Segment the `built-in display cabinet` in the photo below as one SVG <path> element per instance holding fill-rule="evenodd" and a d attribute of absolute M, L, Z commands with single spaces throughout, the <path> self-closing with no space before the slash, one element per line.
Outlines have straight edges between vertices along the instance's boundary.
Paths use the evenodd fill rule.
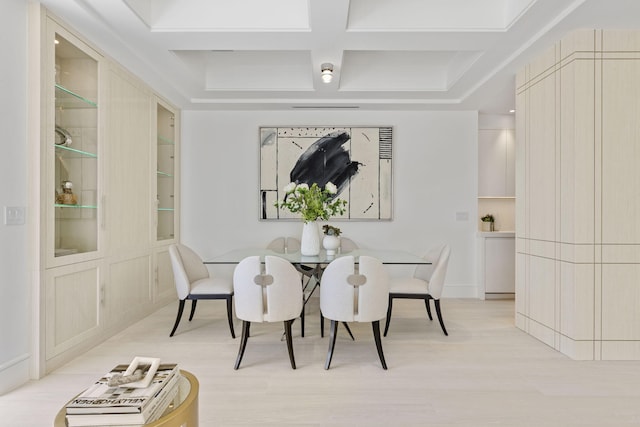
<path fill-rule="evenodd" d="M 34 83 L 40 81 L 39 97 L 32 99 L 33 122 L 40 121 L 39 156 L 34 156 L 31 166 L 34 176 L 39 176 L 39 233 L 34 233 L 33 258 L 38 260 L 37 280 L 40 294 L 38 315 L 35 371 L 40 376 L 58 367 L 175 298 L 175 291 L 167 247 L 178 239 L 178 196 L 179 110 L 157 94 L 153 90 L 43 8 L 33 6 L 30 21 L 32 34 L 40 34 L 40 64 L 31 64 Z"/>
<path fill-rule="evenodd" d="M 151 238 L 155 243 L 156 247 L 153 260 L 154 270 L 154 299 L 163 300 L 176 294 L 168 248 L 169 244 L 177 242 L 179 194 L 178 190 L 179 164 L 176 160 L 179 155 L 179 134 L 180 120 L 179 111 L 163 100 L 156 96 L 153 107 L 155 116 L 154 128 L 155 160 L 151 167 L 155 170 L 155 183 L 153 208 L 155 220 L 151 232 Z"/>
<path fill-rule="evenodd" d="M 159 241 L 174 239 L 175 235 L 175 200 L 176 186 L 175 174 L 176 132 L 177 122 L 175 113 L 158 101 L 156 105 L 157 159 L 156 181 L 157 199 L 157 204 L 156 239 Z"/>
<path fill-rule="evenodd" d="M 46 191 L 48 195 L 46 224 L 47 232 L 47 256 L 50 266 L 76 261 L 72 256 L 77 254 L 96 253 L 99 248 L 99 199 L 101 181 L 99 174 L 99 142 L 98 131 L 100 115 L 98 78 L 103 57 L 57 24 L 51 22 L 46 27 L 46 37 L 53 47 L 50 51 L 54 55 L 46 57 L 53 72 L 44 76 L 48 92 L 53 96 L 52 102 L 47 103 L 45 145 L 47 164 Z M 72 257 L 64 261 L 55 261 L 59 257 Z"/>

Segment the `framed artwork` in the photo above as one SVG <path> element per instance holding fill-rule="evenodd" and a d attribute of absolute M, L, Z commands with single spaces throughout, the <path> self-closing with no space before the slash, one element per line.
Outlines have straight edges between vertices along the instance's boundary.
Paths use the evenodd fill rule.
<path fill-rule="evenodd" d="M 260 127 L 260 219 L 265 220 L 299 219 L 299 216 L 276 206 L 276 202 L 284 198 L 284 188 L 291 182 L 312 184 L 316 183 L 323 188 L 328 181 L 338 186 L 338 197 L 348 201 L 346 213 L 335 219 L 356 220 L 390 220 L 392 216 L 392 127 L 364 127 Z"/>

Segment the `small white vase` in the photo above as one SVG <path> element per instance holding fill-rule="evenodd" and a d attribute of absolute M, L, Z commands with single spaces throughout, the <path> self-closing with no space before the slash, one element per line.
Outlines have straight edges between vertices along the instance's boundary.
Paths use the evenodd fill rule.
<path fill-rule="evenodd" d="M 303 227 L 301 241 L 301 254 L 305 256 L 315 256 L 319 255 L 320 251 L 320 239 L 318 225 L 315 221 L 304 222 Z"/>
<path fill-rule="evenodd" d="M 483 220 L 482 225 L 482 231 L 487 232 L 493 232 L 494 230 L 494 222 L 484 222 Z"/>
<path fill-rule="evenodd" d="M 328 256 L 332 256 L 335 255 L 336 251 L 340 246 L 340 238 L 334 235 L 325 235 L 323 239 L 323 246 Z"/>

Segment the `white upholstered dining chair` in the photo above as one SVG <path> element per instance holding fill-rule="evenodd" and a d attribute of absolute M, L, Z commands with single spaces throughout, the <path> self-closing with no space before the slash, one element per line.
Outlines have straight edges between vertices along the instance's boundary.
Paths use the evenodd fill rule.
<path fill-rule="evenodd" d="M 300 284 L 300 274 L 290 262 L 277 256 L 265 256 L 264 269 L 259 256 L 252 256 L 244 259 L 235 267 L 233 280 L 236 316 L 243 321 L 241 342 L 234 368 L 238 369 L 243 358 L 250 332 L 251 323 L 274 322 L 283 322 L 285 331 L 288 352 L 292 369 L 296 369 L 291 332 L 291 325 L 294 319 L 300 315 L 303 306 L 302 291 Z"/>
<path fill-rule="evenodd" d="M 389 284 L 389 278 L 386 270 L 380 260 L 367 256 L 360 256 L 357 265 L 353 256 L 343 256 L 331 262 L 324 271 L 320 288 L 320 305 L 323 316 L 331 320 L 330 339 L 329 348 L 325 365 L 325 369 L 329 369 L 334 352 L 338 326 L 338 322 L 371 322 L 375 342 L 379 358 L 383 368 L 387 369 L 381 342 L 379 321 L 384 318 L 387 311 Z"/>
<path fill-rule="evenodd" d="M 389 301 L 384 333 L 385 337 L 388 331 L 391 317 L 393 303 L 393 299 L 397 298 L 406 299 L 422 299 L 424 301 L 429 319 L 433 320 L 430 307 L 430 300 L 433 300 L 439 322 L 444 334 L 448 335 L 443 321 L 440 302 L 440 298 L 442 293 L 450 254 L 450 248 L 447 244 L 433 248 L 422 257 L 432 264 L 417 265 L 415 269 L 412 277 L 396 279 L 392 280 L 389 293 Z"/>
<path fill-rule="evenodd" d="M 299 239 L 292 237 L 279 237 L 274 239 L 267 245 L 267 249 L 271 250 L 278 253 L 299 252 L 301 243 Z M 316 271 L 315 266 L 302 265 L 298 265 L 298 271 L 301 273 L 300 278 L 303 291 L 303 296 L 304 298 L 305 284 L 305 276 L 307 279 L 307 285 Z M 305 318 L 304 303 L 300 314 L 301 326 L 301 336 L 305 337 Z"/>
<path fill-rule="evenodd" d="M 227 317 L 231 336 L 235 338 L 232 315 L 233 284 L 229 279 L 212 277 L 200 257 L 190 248 L 181 244 L 174 244 L 169 247 L 169 251 L 176 289 L 179 300 L 178 312 L 170 337 L 173 336 L 181 320 L 186 300 L 192 300 L 189 321 L 193 318 L 196 308 L 197 301 L 201 299 L 226 299 Z"/>
<path fill-rule="evenodd" d="M 355 250 L 359 248 L 359 245 L 352 239 L 341 236 L 340 239 L 340 244 L 339 248 L 341 253 L 347 253 Z M 324 319 L 321 311 L 320 315 L 320 319 L 321 337 L 324 337 Z M 355 339 L 347 323 L 344 323 L 344 325 L 352 339 L 355 340 Z"/>

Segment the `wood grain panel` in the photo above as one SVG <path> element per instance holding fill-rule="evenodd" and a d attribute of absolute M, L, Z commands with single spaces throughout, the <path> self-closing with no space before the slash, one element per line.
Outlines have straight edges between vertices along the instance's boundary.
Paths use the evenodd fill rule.
<path fill-rule="evenodd" d="M 595 159 L 594 136 L 594 61 L 577 60 L 570 63 L 560 70 L 561 91 L 559 100 L 562 117 L 560 124 L 561 153 L 560 158 L 561 169 L 560 178 L 560 218 L 561 224 L 560 241 L 572 243 L 594 243 L 595 188 L 594 163 Z"/>
<path fill-rule="evenodd" d="M 149 304 L 151 301 L 150 278 L 150 256 L 146 255 L 116 262 L 112 262 L 109 266 L 109 285 L 105 292 L 105 300 L 107 308 L 107 317 L 110 323 L 118 322 L 130 316 L 133 318 L 139 318 L 139 314 L 135 314 L 143 307 L 149 308 Z"/>
<path fill-rule="evenodd" d="M 45 287 L 46 301 L 46 358 L 48 359 L 59 354 L 99 332 L 100 324 L 100 275 L 99 264 L 94 262 L 75 264 L 47 270 Z"/>
<path fill-rule="evenodd" d="M 555 154 L 556 146 L 555 130 L 556 123 L 555 92 L 556 88 L 555 80 L 552 76 L 543 80 L 529 89 L 529 138 L 528 145 L 529 177 L 528 193 L 529 203 L 528 210 L 530 228 L 529 233 L 529 238 L 551 241 L 555 239 L 556 179 L 556 158 Z"/>
<path fill-rule="evenodd" d="M 118 69 L 112 68 L 109 74 L 109 117 L 107 127 L 108 150 L 109 156 L 108 168 L 107 225 L 109 236 L 109 254 L 119 254 L 124 250 L 148 246 L 149 238 L 148 234 L 150 219 L 149 210 L 150 192 L 149 148 L 151 117 L 151 95 L 134 80 Z"/>
<path fill-rule="evenodd" d="M 628 76 L 640 76 L 640 60 L 607 60 L 603 62 L 602 95 L 602 243 L 640 243 L 640 222 L 628 220 L 640 216 L 640 145 L 640 102 L 640 79 L 629 79 Z"/>

